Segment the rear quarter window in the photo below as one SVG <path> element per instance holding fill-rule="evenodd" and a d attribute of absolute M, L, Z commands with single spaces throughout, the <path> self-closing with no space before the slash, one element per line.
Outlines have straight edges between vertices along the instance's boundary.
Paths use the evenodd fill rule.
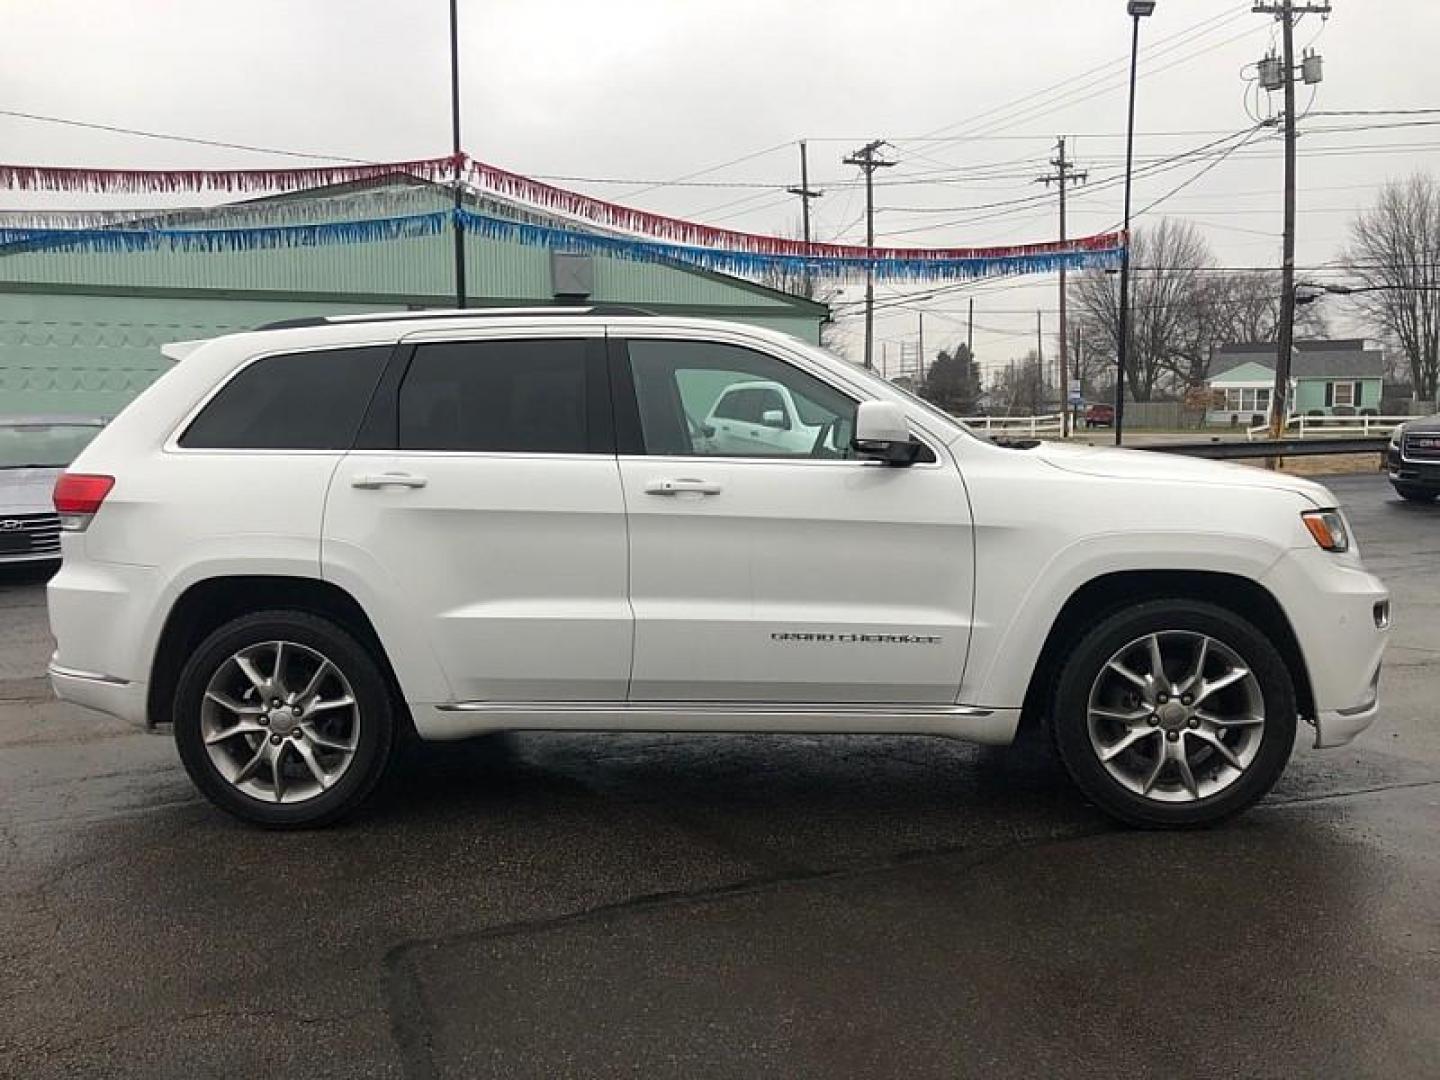
<path fill-rule="evenodd" d="M 352 445 L 366 408 L 392 349 L 389 345 L 306 351 L 265 356 L 242 369 L 210 400 L 177 440 L 181 447 L 197 449 L 255 449 L 348 450 Z"/>

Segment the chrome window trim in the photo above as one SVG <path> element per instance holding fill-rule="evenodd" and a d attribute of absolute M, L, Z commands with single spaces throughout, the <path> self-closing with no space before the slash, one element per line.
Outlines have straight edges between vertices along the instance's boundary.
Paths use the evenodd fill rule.
<path fill-rule="evenodd" d="M 864 401 L 880 399 L 855 396 L 864 393 L 863 389 L 847 381 L 839 386 L 833 373 L 820 367 L 803 354 L 787 349 L 779 356 L 773 342 L 755 340 L 737 332 L 732 341 L 718 331 L 701 336 L 675 328 L 673 333 L 661 333 L 658 326 L 655 333 L 631 333 L 623 331 L 617 334 L 628 346 L 631 341 L 660 339 L 746 348 L 778 362 L 798 369 L 850 400 L 856 407 Z M 864 458 L 828 459 L 797 455 L 766 456 L 756 455 L 738 456 L 699 454 L 683 455 L 618 455 L 623 460 L 636 460 L 690 462 L 701 461 L 767 463 L 779 462 L 895 468 L 933 468 L 941 465 L 942 458 L 936 444 L 948 445 L 931 431 L 917 422 L 908 403 L 898 402 L 905 409 L 912 436 L 929 450 L 935 461 L 913 463 L 907 466 L 896 466 Z"/>

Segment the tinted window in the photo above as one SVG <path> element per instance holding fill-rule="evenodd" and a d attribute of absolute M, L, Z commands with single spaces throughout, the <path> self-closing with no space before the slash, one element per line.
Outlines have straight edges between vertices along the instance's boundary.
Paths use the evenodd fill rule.
<path fill-rule="evenodd" d="M 248 449 L 349 450 L 372 393 L 392 348 L 388 345 L 275 355 L 253 362 L 227 383 L 187 428 L 178 443 L 188 448 Z"/>
<path fill-rule="evenodd" d="M 583 453 L 591 450 L 591 425 L 587 403 L 587 343 L 582 340 L 526 340 L 419 345 L 400 389 L 398 403 L 398 445 L 400 449 L 540 453 Z"/>
<path fill-rule="evenodd" d="M 854 457 L 850 444 L 856 403 L 841 391 L 775 357 L 738 346 L 690 341 L 632 340 L 627 344 L 645 451 L 650 454 L 734 456 L 844 458 Z M 794 415 L 786 401 L 793 401 Z"/>

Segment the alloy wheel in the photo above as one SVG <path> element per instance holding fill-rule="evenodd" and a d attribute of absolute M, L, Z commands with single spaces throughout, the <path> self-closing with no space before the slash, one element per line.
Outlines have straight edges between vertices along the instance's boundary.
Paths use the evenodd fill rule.
<path fill-rule="evenodd" d="M 260 801 L 275 803 L 298 803 L 317 797 L 332 787 L 352 764 L 359 742 L 361 716 L 353 688 L 338 666 L 317 650 L 294 642 L 272 641 L 247 645 L 219 665 L 208 683 L 201 706 L 200 731 L 205 748 L 215 769 L 236 789 Z"/>
<path fill-rule="evenodd" d="M 1157 802 L 1176 803 L 1199 801 L 1221 792 L 1239 780 L 1254 761 L 1260 749 L 1266 721 L 1264 699 L 1257 677 L 1234 649 L 1217 639 L 1195 631 L 1158 631 L 1136 639 L 1114 653 L 1095 678 L 1088 698 L 1087 725 L 1091 747 L 1107 773 L 1132 793 Z"/>

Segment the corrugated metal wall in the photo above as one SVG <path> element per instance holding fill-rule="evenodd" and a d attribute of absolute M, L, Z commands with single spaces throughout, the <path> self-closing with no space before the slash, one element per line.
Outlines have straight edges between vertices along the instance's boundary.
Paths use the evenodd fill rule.
<path fill-rule="evenodd" d="M 453 302 L 453 241 L 449 234 L 382 243 L 200 254 L 165 250 L 122 253 L 72 252 L 0 252 L 0 412 L 114 413 L 166 367 L 157 346 L 170 341 L 213 336 L 283 318 L 422 305 L 446 306 Z M 818 341 L 819 319 L 806 304 L 737 280 L 690 269 L 596 257 L 592 301 L 650 306 L 670 313 L 732 318 Z M 467 237 L 468 294 L 478 303 L 553 302 L 548 250 Z M 304 200 L 295 200 L 293 221 L 314 221 L 324 215 Z M 397 213 L 417 213 L 415 192 L 409 191 Z M 205 227 L 228 227 L 222 210 L 204 220 Z"/>

